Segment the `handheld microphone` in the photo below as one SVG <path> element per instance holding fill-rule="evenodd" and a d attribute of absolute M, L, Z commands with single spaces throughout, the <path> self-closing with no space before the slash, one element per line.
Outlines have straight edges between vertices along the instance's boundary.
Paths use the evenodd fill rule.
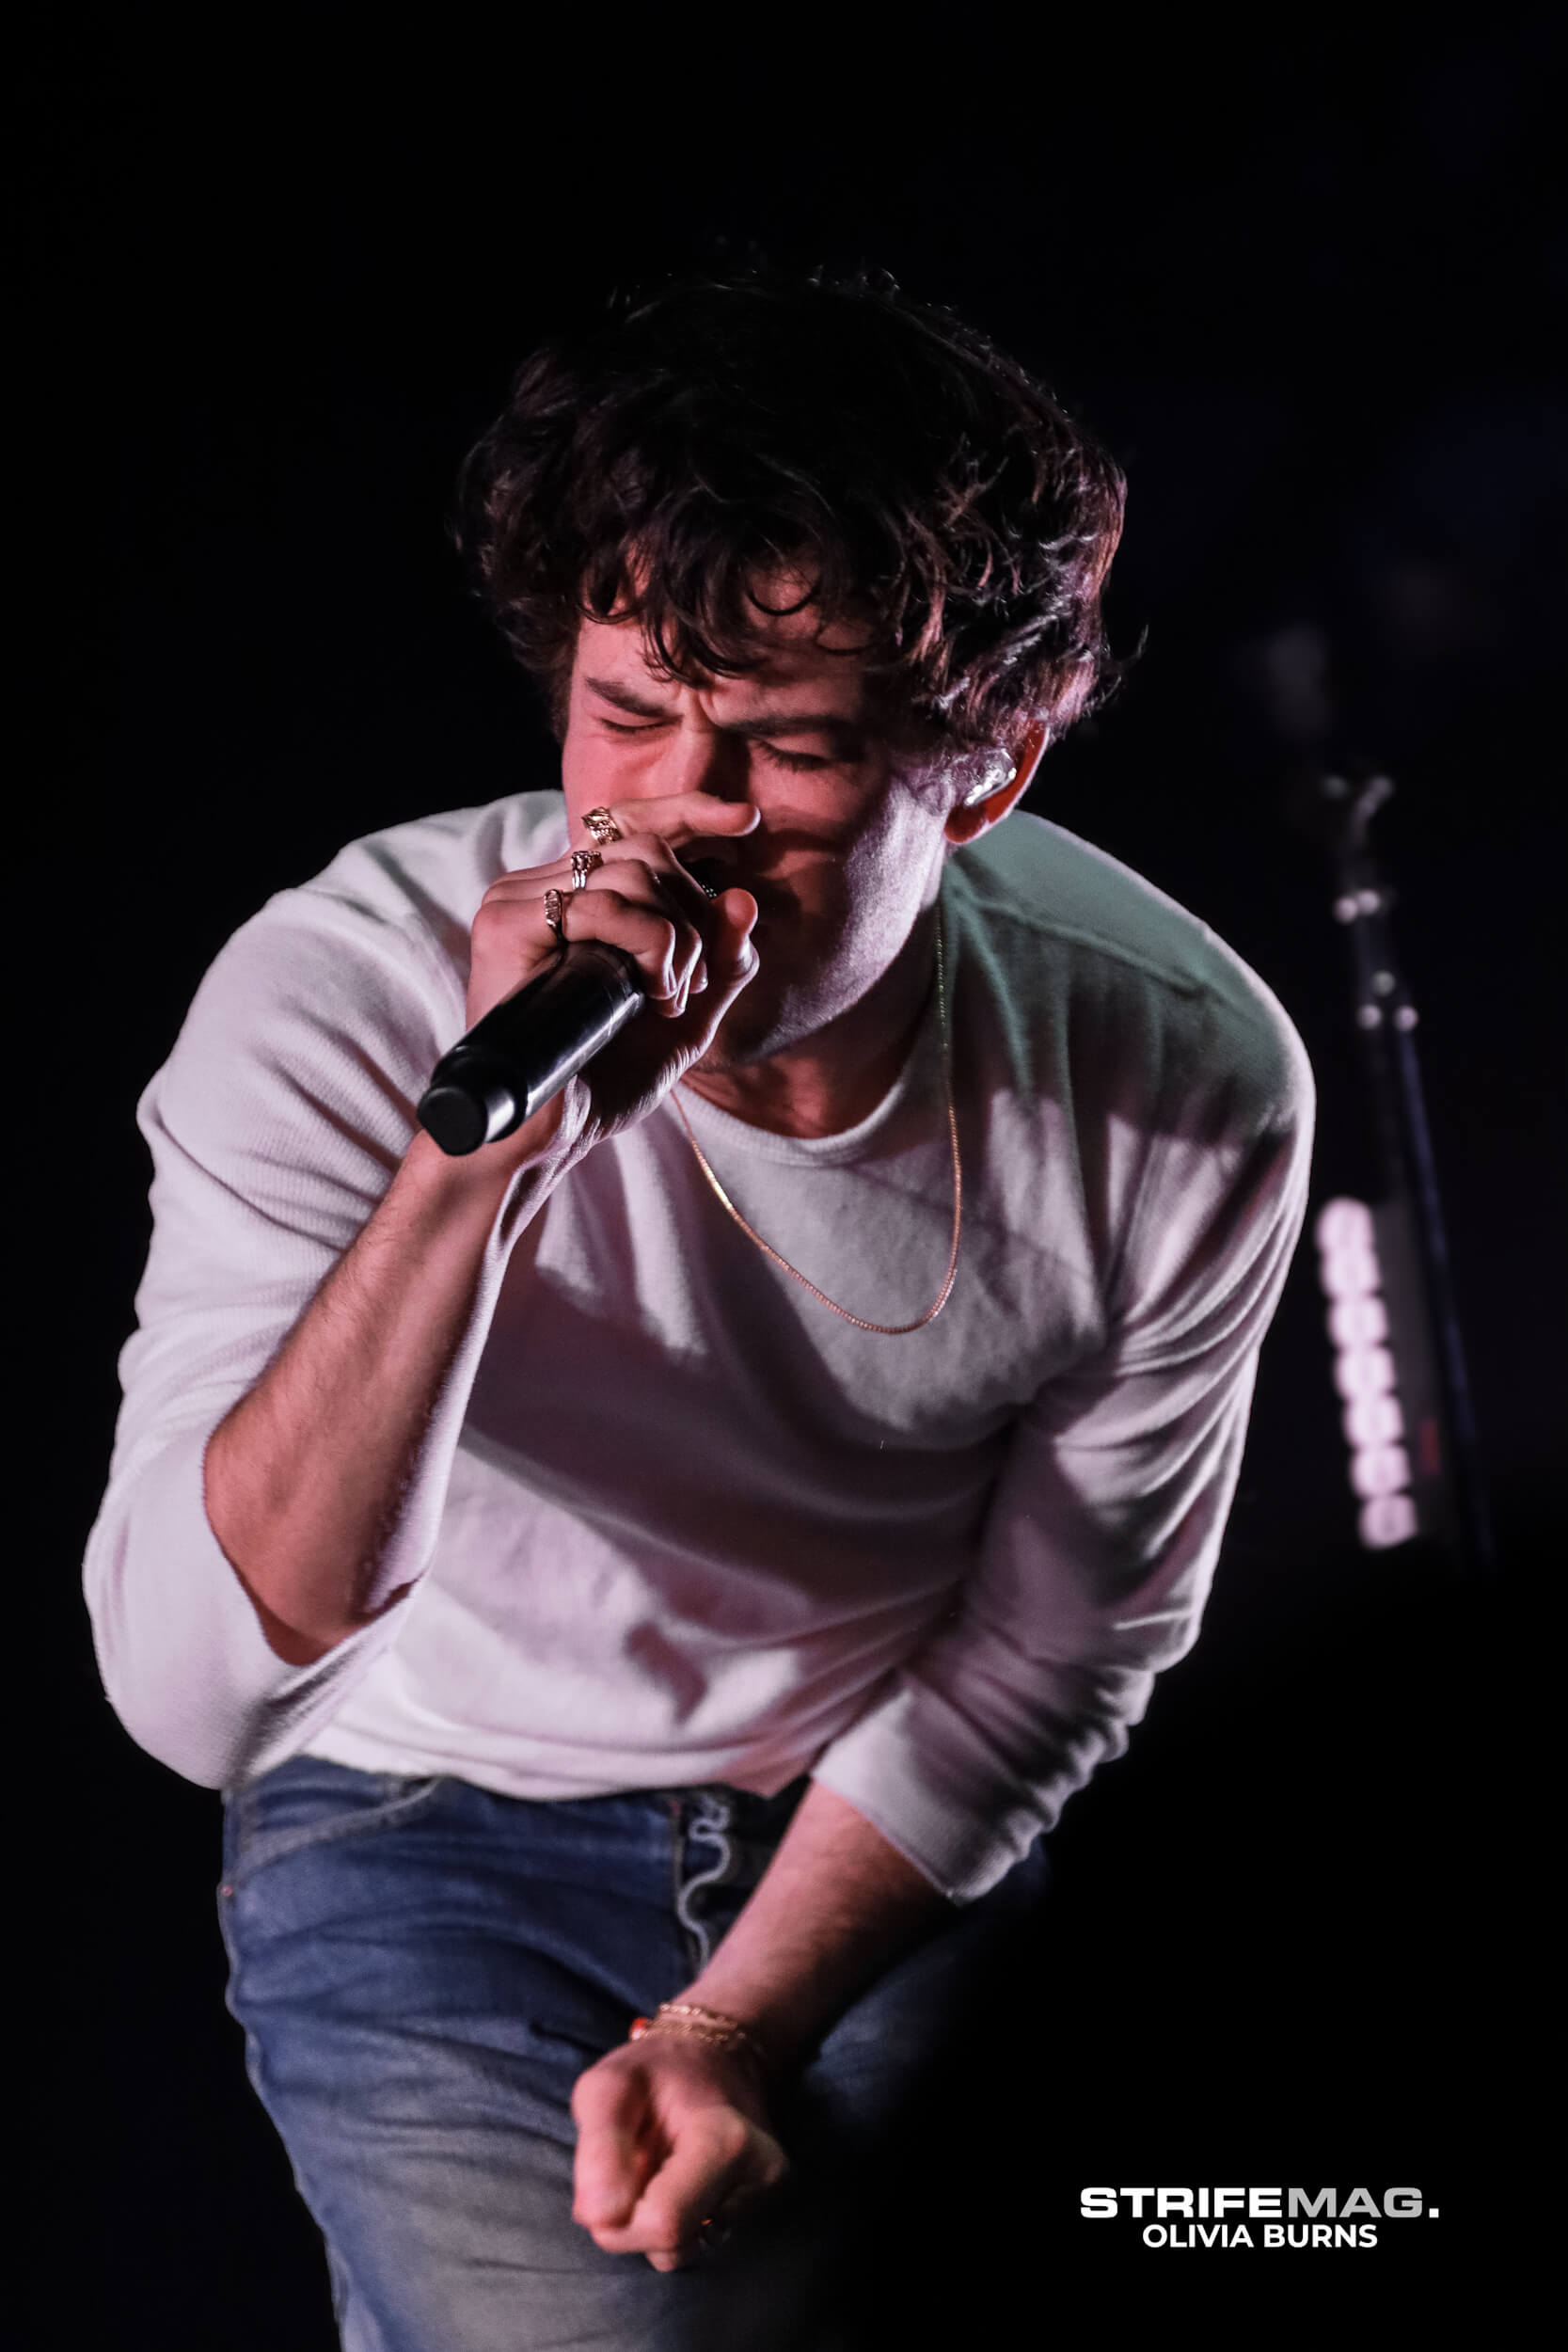
<path fill-rule="evenodd" d="M 642 1009 L 647 1000 L 634 960 L 619 948 L 598 941 L 568 942 L 546 969 L 496 1005 L 438 1061 L 416 1110 L 420 1124 L 449 1156 L 464 1155 L 511 1134 L 549 1100 Z"/>

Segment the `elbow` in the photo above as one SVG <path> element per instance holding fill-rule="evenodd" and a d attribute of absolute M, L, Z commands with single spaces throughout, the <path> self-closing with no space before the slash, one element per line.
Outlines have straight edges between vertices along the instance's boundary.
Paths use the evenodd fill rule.
<path fill-rule="evenodd" d="M 355 1624 L 317 1634 L 302 1631 L 277 1615 L 240 1569 L 230 1561 L 233 1573 L 250 1603 L 269 1650 L 284 1664 L 296 1668 L 313 1665 L 361 1629 Z M 393 1600 L 403 1597 L 402 1591 L 392 1597 Z"/>

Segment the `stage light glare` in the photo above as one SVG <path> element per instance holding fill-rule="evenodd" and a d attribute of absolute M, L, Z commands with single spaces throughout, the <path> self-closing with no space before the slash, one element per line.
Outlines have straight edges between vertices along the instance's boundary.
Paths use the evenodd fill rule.
<path fill-rule="evenodd" d="M 1368 1549 L 1385 1549 L 1407 1541 L 1418 1532 L 1413 1498 L 1407 1493 L 1386 1493 L 1370 1498 L 1363 1506 L 1358 1518 L 1358 1531 L 1363 1546 Z"/>
<path fill-rule="evenodd" d="M 1342 1418 L 1342 1425 L 1347 1444 L 1353 1450 L 1394 1443 L 1405 1436 L 1404 1415 L 1397 1395 L 1392 1392 L 1358 1396 L 1346 1406 Z"/>
<path fill-rule="evenodd" d="M 1356 1524 L 1363 1548 L 1384 1549 L 1418 1533 L 1409 1455 L 1402 1442 L 1406 1420 L 1398 1393 L 1398 1373 L 1377 1249 L 1377 1227 L 1369 1204 L 1341 1196 L 1324 1204 L 1314 1223 L 1321 1287 L 1329 1303 L 1325 1326 L 1335 1348 L 1334 1382 L 1343 1405 L 1342 1427 L 1349 1453 L 1350 1486 L 1364 1503 Z"/>
<path fill-rule="evenodd" d="M 1329 1252 L 1350 1242 L 1371 1250 L 1374 1246 L 1374 1225 L 1370 1209 L 1364 1202 L 1346 1197 L 1338 1197 L 1325 1203 L 1316 1220 L 1314 1231 L 1316 1244 L 1321 1252 Z"/>
<path fill-rule="evenodd" d="M 1387 1311 L 1380 1295 L 1342 1295 L 1336 1301 L 1327 1317 L 1329 1333 L 1337 1347 L 1346 1349 L 1386 1343 L 1388 1335 Z"/>
<path fill-rule="evenodd" d="M 1338 1393 L 1346 1402 L 1391 1391 L 1396 1384 L 1395 1368 L 1391 1352 L 1384 1346 L 1341 1350 L 1337 1359 L 1334 1377 Z"/>
<path fill-rule="evenodd" d="M 1402 1446 L 1386 1445 L 1361 1449 L 1352 1455 L 1350 1467 L 1350 1480 L 1354 1491 L 1364 1500 L 1393 1494 L 1408 1487 L 1410 1480 L 1410 1465 L 1408 1454 Z"/>

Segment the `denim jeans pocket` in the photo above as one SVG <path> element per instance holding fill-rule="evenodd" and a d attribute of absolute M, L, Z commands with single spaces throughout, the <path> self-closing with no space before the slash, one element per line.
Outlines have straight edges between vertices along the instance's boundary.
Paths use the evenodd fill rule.
<path fill-rule="evenodd" d="M 429 1805 L 446 1784 L 448 1775 L 415 1777 L 359 1771 L 320 1758 L 304 1756 L 293 1757 L 226 1797 L 224 1806 L 224 1891 L 230 1896 L 260 1870 L 311 1847 L 404 1825 Z"/>

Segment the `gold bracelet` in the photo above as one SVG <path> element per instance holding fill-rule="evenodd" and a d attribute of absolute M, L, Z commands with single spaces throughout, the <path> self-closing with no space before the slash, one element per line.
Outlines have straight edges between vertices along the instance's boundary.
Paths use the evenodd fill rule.
<path fill-rule="evenodd" d="M 654 2018 L 639 2017 L 633 2020 L 627 2039 L 635 2042 L 660 2028 L 705 2041 L 715 2046 L 737 2047 L 745 2051 L 765 2074 L 770 2070 L 770 2061 L 759 2039 L 735 2019 L 691 2003 L 667 2002 L 659 2005 Z"/>

